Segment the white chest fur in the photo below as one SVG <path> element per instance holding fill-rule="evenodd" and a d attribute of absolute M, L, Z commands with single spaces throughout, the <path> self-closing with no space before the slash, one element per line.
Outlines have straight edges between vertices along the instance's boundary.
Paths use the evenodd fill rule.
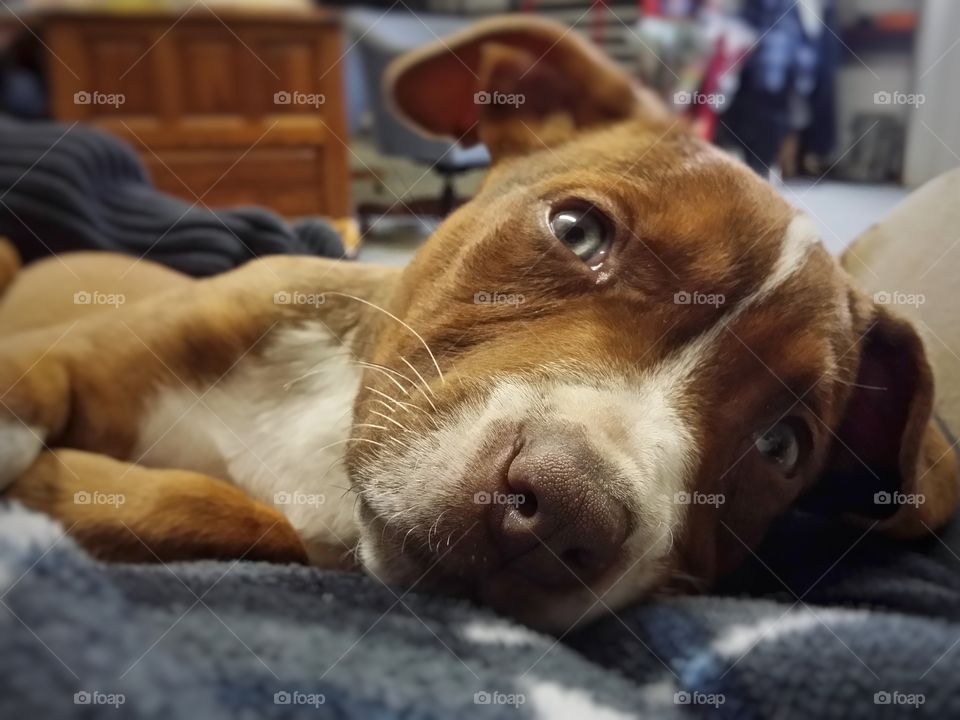
<path fill-rule="evenodd" d="M 360 371 L 350 357 L 349 350 L 320 322 L 275 330 L 264 342 L 264 350 L 241 359 L 225 378 L 208 388 L 165 387 L 159 391 L 141 425 L 138 448 L 131 459 L 146 465 L 197 471 L 230 480 L 255 498 L 276 507 L 285 514 L 310 549 L 312 545 L 352 546 L 358 540 L 353 517 L 354 502 L 343 463 L 354 401 L 359 387 Z"/>

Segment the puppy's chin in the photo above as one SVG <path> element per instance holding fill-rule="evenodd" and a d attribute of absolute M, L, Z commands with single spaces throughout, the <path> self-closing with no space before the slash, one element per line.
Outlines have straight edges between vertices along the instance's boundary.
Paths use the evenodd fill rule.
<path fill-rule="evenodd" d="M 408 590 L 471 598 L 534 629 L 558 635 L 562 635 L 592 622 L 648 595 L 658 587 L 667 573 L 658 565 L 637 564 L 626 558 L 612 567 L 592 583 L 563 589 L 543 587 L 514 572 L 503 570 L 472 579 L 455 576 L 444 572 L 438 564 L 424 565 L 413 557 L 396 554 L 387 559 L 378 547 L 374 534 L 363 533 L 359 555 L 365 572 L 399 591 Z"/>

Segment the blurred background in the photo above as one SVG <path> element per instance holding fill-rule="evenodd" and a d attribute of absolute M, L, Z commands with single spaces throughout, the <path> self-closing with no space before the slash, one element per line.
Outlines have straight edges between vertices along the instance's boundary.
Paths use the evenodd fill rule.
<path fill-rule="evenodd" d="M 155 187 L 195 208 L 265 207 L 289 221 L 326 217 L 342 236 L 348 253 L 368 261 L 403 264 L 444 215 L 474 191 L 489 160 L 483 147 L 465 148 L 415 137 L 390 114 L 378 94 L 383 70 L 396 55 L 460 29 L 479 17 L 504 12 L 531 13 L 553 18 L 597 44 L 634 77 L 657 90 L 678 113 L 688 115 L 702 134 L 740 157 L 818 221 L 826 245 L 838 252 L 915 187 L 960 163 L 960 97 L 954 90 L 960 67 L 960 4 L 954 0 L 640 0 L 636 2 L 579 2 L 575 0 L 400 0 L 377 3 L 316 3 L 305 0 L 55 1 L 0 0 L 0 115 L 27 123 L 61 122 L 64 133 L 91 125 L 130 145 Z M 0 187 L 0 216 L 13 227 L 32 224 L 15 212 Z"/>

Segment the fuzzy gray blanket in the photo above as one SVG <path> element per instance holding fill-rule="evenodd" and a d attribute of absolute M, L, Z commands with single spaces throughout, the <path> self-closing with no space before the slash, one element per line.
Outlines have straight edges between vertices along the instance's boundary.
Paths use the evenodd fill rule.
<path fill-rule="evenodd" d="M 909 547 L 805 517 L 793 516 L 776 528 L 760 557 L 716 596 L 662 598 L 634 607 L 559 639 L 538 634 L 466 602 L 394 591 L 360 575 L 254 563 L 185 563 L 168 566 L 108 566 L 88 558 L 53 521 L 20 508 L 0 505 L 0 717 L 93 718 L 461 718 L 831 718 L 960 717 L 960 524 Z"/>

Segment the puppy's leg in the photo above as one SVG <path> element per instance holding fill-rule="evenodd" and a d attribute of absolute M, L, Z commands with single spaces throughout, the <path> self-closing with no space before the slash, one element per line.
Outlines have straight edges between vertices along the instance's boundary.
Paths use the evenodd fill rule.
<path fill-rule="evenodd" d="M 220 381 L 247 356 L 258 354 L 276 328 L 305 320 L 322 321 L 337 338 L 347 336 L 361 320 L 365 305 L 332 295 L 330 302 L 319 305 L 278 303 L 276 296 L 315 292 L 318 285 L 328 291 L 344 290 L 382 304 L 381 294 L 388 292 L 392 273 L 353 267 L 342 268 L 318 259 L 282 258 L 253 262 L 236 271 L 75 321 L 0 338 L 0 489 L 13 480 L 25 457 L 32 460 L 44 445 L 86 450 L 127 459 L 138 441 L 137 422 L 161 388 L 188 388 L 199 394 Z"/>
<path fill-rule="evenodd" d="M 283 515 L 221 480 L 190 472 L 144 468 L 88 452 L 60 449 L 45 452 L 11 484 L 5 496 L 60 520 L 81 545 L 98 558 L 111 561 L 144 562 L 187 560 L 207 558 L 232 559 L 242 558 L 278 562 L 307 563 L 307 553 L 300 539 Z"/>

